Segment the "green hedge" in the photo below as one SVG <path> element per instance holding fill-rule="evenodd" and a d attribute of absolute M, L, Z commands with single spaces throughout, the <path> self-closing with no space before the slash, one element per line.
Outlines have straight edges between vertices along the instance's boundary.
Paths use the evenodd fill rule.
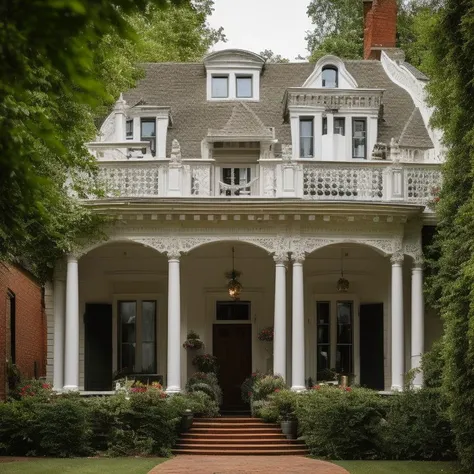
<path fill-rule="evenodd" d="M 301 394 L 294 394 L 286 390 L 278 390 L 269 395 L 265 401 L 259 401 L 256 413 L 266 421 L 279 421 L 293 411 L 298 419 L 299 435 L 305 439 L 312 455 L 332 459 L 394 459 L 449 460 L 455 458 L 452 431 L 448 420 L 446 403 L 439 391 L 435 389 L 411 390 L 390 396 L 383 396 L 374 391 L 360 388 L 341 389 L 336 387 L 322 386 Z"/>
<path fill-rule="evenodd" d="M 37 395 L 27 395 L 20 399 L 0 404 L 0 455 L 21 456 L 41 456 L 70 457 L 92 455 L 99 452 L 104 452 L 110 455 L 168 455 L 177 438 L 181 421 L 181 417 L 185 410 L 190 409 L 197 415 L 214 416 L 218 415 L 218 406 L 210 397 L 201 392 L 197 392 L 169 397 L 160 389 L 150 388 L 144 391 L 124 392 L 109 397 L 83 398 L 76 394 L 58 395 L 42 392 Z"/>

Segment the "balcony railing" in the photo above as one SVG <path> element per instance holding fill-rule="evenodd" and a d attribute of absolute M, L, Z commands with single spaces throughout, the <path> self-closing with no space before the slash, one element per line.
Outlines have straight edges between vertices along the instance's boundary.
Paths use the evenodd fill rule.
<path fill-rule="evenodd" d="M 278 159 L 268 160 L 261 160 L 255 168 L 255 174 L 249 182 L 242 184 L 227 184 L 219 180 L 220 173 L 219 165 L 213 160 L 194 159 L 177 162 L 170 160 L 147 159 L 130 161 L 99 161 L 98 184 L 104 189 L 106 197 L 198 197 L 229 197 L 237 199 L 248 198 L 299 198 L 304 200 L 329 201 L 403 202 L 410 204 L 427 205 L 434 199 L 441 185 L 441 174 L 440 165 L 435 163 L 397 163 L 389 161 L 333 162 L 310 160 L 283 161 Z"/>

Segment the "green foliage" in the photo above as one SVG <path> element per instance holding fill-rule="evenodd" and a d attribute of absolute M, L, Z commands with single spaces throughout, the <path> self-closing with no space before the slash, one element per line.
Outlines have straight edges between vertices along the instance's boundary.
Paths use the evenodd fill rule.
<path fill-rule="evenodd" d="M 244 381 L 241 386 L 241 398 L 244 403 L 250 403 L 253 395 L 254 387 L 256 381 L 264 377 L 265 375 L 257 371 L 253 373 L 248 377 Z"/>
<path fill-rule="evenodd" d="M 193 366 L 195 366 L 198 372 L 207 373 L 214 373 L 214 374 L 218 372 L 218 362 L 216 357 L 211 354 L 201 354 L 195 356 L 192 361 Z"/>
<path fill-rule="evenodd" d="M 424 387 L 428 388 L 438 388 L 442 386 L 442 382 L 444 367 L 443 350 L 442 339 L 434 343 L 430 351 L 425 353 L 422 358 L 422 363 L 421 367 L 423 372 Z"/>
<path fill-rule="evenodd" d="M 393 459 L 446 460 L 455 459 L 453 440 L 453 435 L 447 414 L 447 405 L 438 389 L 424 389 L 417 391 L 409 390 L 392 397 L 385 418 L 385 422 L 380 426 L 381 450 L 386 458 Z"/>
<path fill-rule="evenodd" d="M 279 54 L 275 54 L 272 50 L 266 49 L 265 50 L 260 52 L 259 54 L 265 59 L 267 63 L 288 63 L 290 62 L 288 58 L 284 58 Z"/>
<path fill-rule="evenodd" d="M 191 393 L 194 392 L 202 392 L 209 396 L 211 399 L 219 405 L 222 403 L 222 391 L 218 383 L 217 377 L 213 372 L 208 373 L 198 372 L 192 375 L 188 380 L 186 387 L 187 392 Z"/>
<path fill-rule="evenodd" d="M 434 124 L 443 130 L 445 143 L 448 149 L 446 162 L 443 172 L 443 187 L 440 194 L 440 200 L 436 208 L 439 222 L 429 262 L 431 275 L 427 282 L 430 302 L 439 310 L 444 322 L 443 352 L 444 366 L 443 385 L 450 407 L 450 414 L 458 454 L 465 472 L 471 472 L 474 461 L 474 342 L 474 162 L 474 58 L 472 51 L 474 40 L 474 0 L 446 0 L 437 17 L 431 32 L 431 44 L 432 52 L 429 59 L 431 81 L 429 85 L 430 99 L 435 108 Z"/>
<path fill-rule="evenodd" d="M 296 411 L 300 433 L 304 436 L 312 455 L 334 459 L 371 459 L 380 457 L 376 434 L 385 413 L 387 400 L 379 396 L 376 392 L 364 389 L 353 389 L 348 391 L 323 385 L 319 389 L 312 390 L 306 393 L 300 394 L 301 400 L 297 403 Z"/>
<path fill-rule="evenodd" d="M 143 73 L 137 63 L 141 61 L 194 60 L 201 57 L 211 45 L 222 36 L 221 30 L 210 29 L 205 20 L 212 10 L 213 0 L 192 1 L 188 0 L 78 0 L 71 2 L 19 0 L 0 6 L 0 60 L 3 65 L 0 71 L 0 177 L 0 260 L 27 262 L 32 270 L 42 279 L 48 278 L 57 259 L 74 248 L 83 236 L 90 240 L 104 238 L 101 228 L 109 221 L 82 205 L 80 198 L 98 192 L 93 185 L 97 167 L 83 144 L 94 139 L 97 132 L 94 120 L 106 113 L 120 92 L 133 86 Z"/>
<path fill-rule="evenodd" d="M 296 409 L 298 401 L 301 399 L 300 394 L 289 390 L 278 390 L 269 396 L 267 401 L 259 408 L 257 417 L 258 416 L 267 422 L 288 421 L 296 418 Z"/>
<path fill-rule="evenodd" d="M 219 405 L 215 400 L 205 393 L 200 391 L 193 391 L 185 394 L 177 394 L 170 397 L 168 402 L 169 406 L 176 410 L 180 417 L 188 409 L 192 411 L 195 417 L 200 417 L 211 418 L 219 416 Z"/>
<path fill-rule="evenodd" d="M 288 388 L 284 380 L 281 376 L 275 375 L 267 375 L 256 379 L 253 385 L 253 390 L 252 397 L 254 401 L 265 400 L 272 394 L 277 390 L 283 390 Z"/>

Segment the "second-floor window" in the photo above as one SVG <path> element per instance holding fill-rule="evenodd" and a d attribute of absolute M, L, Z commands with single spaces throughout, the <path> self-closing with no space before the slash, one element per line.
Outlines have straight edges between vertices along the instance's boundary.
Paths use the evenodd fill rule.
<path fill-rule="evenodd" d="M 212 98 L 227 98 L 229 95 L 229 76 L 212 76 L 211 90 Z"/>
<path fill-rule="evenodd" d="M 334 134 L 338 134 L 344 136 L 345 134 L 345 118 L 341 117 L 335 117 L 334 120 Z"/>
<path fill-rule="evenodd" d="M 352 154 L 353 158 L 362 159 L 366 159 L 367 137 L 366 129 L 367 125 L 366 119 L 357 118 L 353 119 L 352 146 Z"/>
<path fill-rule="evenodd" d="M 252 87 L 252 76 L 236 76 L 236 98 L 252 98 L 253 94 Z"/>
<path fill-rule="evenodd" d="M 314 155 L 314 126 L 312 118 L 300 118 L 300 158 L 312 158 Z"/>
<path fill-rule="evenodd" d="M 322 87 L 325 88 L 337 88 L 338 86 L 338 69 L 334 66 L 327 66 L 323 68 L 322 73 Z"/>
<path fill-rule="evenodd" d="M 126 122 L 126 139 L 128 140 L 132 140 L 133 138 L 133 119 L 127 119 Z"/>
<path fill-rule="evenodd" d="M 141 141 L 150 141 L 150 147 L 152 156 L 155 156 L 156 152 L 156 120 L 153 118 L 141 118 Z"/>
<path fill-rule="evenodd" d="M 251 194 L 251 186 L 245 186 L 251 182 L 251 168 L 245 168 L 222 168 L 222 181 L 220 187 L 220 194 L 228 196 L 243 196 Z"/>

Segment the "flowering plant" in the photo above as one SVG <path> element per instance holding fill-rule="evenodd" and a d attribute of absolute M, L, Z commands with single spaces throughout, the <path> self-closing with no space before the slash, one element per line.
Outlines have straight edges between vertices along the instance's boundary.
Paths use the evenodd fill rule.
<path fill-rule="evenodd" d="M 218 367 L 217 358 L 210 354 L 201 354 L 203 355 L 198 355 L 193 358 L 192 363 L 197 369 L 199 372 L 208 373 L 210 372 L 217 373 Z"/>
<path fill-rule="evenodd" d="M 241 386 L 241 398 L 245 403 L 249 403 L 253 395 L 253 388 L 256 381 L 264 377 L 264 375 L 258 371 L 251 373 L 251 375 L 245 379 Z"/>
<path fill-rule="evenodd" d="M 30 398 L 34 397 L 36 400 L 40 398 L 42 399 L 49 400 L 53 393 L 51 385 L 42 381 L 38 380 L 25 380 L 18 385 L 15 390 L 10 392 L 12 398 L 19 399 L 23 399 Z"/>
<path fill-rule="evenodd" d="M 199 334 L 193 331 L 189 331 L 187 335 L 187 339 L 184 341 L 183 346 L 186 350 L 191 349 L 200 349 L 204 348 L 204 344 L 202 340 L 200 338 Z"/>
<path fill-rule="evenodd" d="M 274 328 L 272 327 L 268 327 L 264 328 L 259 332 L 257 336 L 258 340 L 268 342 L 272 342 L 274 338 Z"/>

